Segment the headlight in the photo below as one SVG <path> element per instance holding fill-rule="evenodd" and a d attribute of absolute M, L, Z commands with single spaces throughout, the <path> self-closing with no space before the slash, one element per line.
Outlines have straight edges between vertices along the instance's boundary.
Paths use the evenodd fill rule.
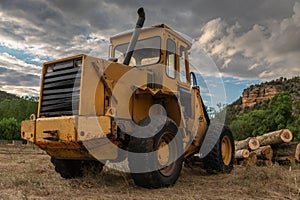
<path fill-rule="evenodd" d="M 54 71 L 54 67 L 52 66 L 48 66 L 47 69 L 47 73 L 50 73 Z"/>
<path fill-rule="evenodd" d="M 75 63 L 75 67 L 77 67 L 81 68 L 82 66 L 82 60 L 80 59 L 81 60 L 76 60 Z"/>

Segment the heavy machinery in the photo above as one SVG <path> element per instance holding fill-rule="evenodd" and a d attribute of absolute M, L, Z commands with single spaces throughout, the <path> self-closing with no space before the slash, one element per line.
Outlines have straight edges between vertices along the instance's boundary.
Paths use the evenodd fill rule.
<path fill-rule="evenodd" d="M 106 161 L 117 162 L 127 159 L 131 175 L 137 185 L 148 188 L 166 187 L 174 184 L 178 178 L 184 161 L 187 162 L 200 152 L 204 166 L 208 172 L 229 172 L 233 169 L 234 153 L 234 145 L 231 131 L 227 127 L 211 124 L 200 94 L 200 89 L 197 83 L 195 73 L 191 72 L 188 59 L 191 42 L 164 24 L 142 29 L 145 18 L 145 12 L 141 7 L 138 11 L 139 17 L 134 31 L 120 34 L 111 37 L 110 59 L 106 60 L 83 55 L 79 55 L 44 63 L 42 69 L 39 103 L 37 117 L 33 114 L 29 120 L 22 122 L 21 134 L 22 138 L 37 145 L 49 154 L 57 172 L 64 178 L 74 178 L 82 176 L 83 167 L 95 165 L 101 170 Z"/>

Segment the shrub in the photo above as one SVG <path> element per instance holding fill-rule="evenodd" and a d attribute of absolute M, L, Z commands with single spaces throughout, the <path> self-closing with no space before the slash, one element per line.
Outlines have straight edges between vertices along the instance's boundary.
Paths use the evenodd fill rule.
<path fill-rule="evenodd" d="M 20 125 L 15 118 L 4 118 L 0 120 L 0 139 L 13 140 L 14 140 L 20 139 Z"/>

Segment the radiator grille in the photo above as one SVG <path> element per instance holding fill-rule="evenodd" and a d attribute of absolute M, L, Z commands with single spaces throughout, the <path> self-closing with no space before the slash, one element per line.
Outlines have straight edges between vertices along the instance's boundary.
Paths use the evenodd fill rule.
<path fill-rule="evenodd" d="M 44 76 L 44 79 L 42 91 L 42 99 L 40 112 L 40 116 L 52 117 L 56 116 L 71 115 L 78 115 L 79 106 L 80 90 L 80 76 L 81 72 L 82 58 L 56 63 L 54 64 L 46 65 L 46 72 Z"/>

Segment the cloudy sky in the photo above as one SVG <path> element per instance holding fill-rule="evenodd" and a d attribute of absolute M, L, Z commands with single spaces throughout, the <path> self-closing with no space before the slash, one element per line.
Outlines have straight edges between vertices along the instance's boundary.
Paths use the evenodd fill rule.
<path fill-rule="evenodd" d="M 251 84 L 282 77 L 289 77 L 300 75 L 300 1 L 290 0 L 191 0 L 187 1 L 173 0 L 148 1 L 144 0 L 103 0 L 0 0 L 0 90 L 21 95 L 38 95 L 40 67 L 43 62 L 76 54 L 84 53 L 90 55 L 107 58 L 107 49 L 109 36 L 132 28 L 136 20 L 136 9 L 142 6 L 145 8 L 147 17 L 145 26 L 164 23 L 194 39 L 191 53 L 193 65 L 198 65 L 205 63 L 198 55 L 203 51 L 210 56 L 221 73 L 224 81 L 228 104 L 239 97 L 244 89 Z M 216 75 L 207 68 L 203 68 L 203 77 L 213 82 Z"/>

